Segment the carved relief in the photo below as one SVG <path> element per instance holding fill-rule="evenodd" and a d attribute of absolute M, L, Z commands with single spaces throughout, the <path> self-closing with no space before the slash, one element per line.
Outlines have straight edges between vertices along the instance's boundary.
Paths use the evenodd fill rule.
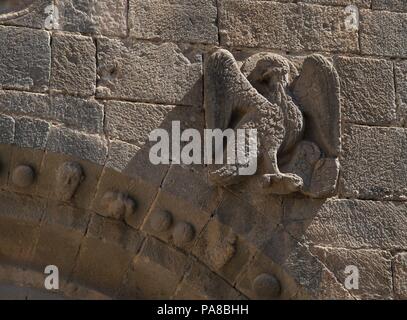
<path fill-rule="evenodd" d="M 334 193 L 339 171 L 338 157 L 340 150 L 340 123 L 339 80 L 336 72 L 330 62 L 320 55 L 310 55 L 304 61 L 300 71 L 286 58 L 276 54 L 268 53 L 256 54 L 247 59 L 240 68 L 231 53 L 220 48 L 210 56 L 205 67 L 205 96 L 206 124 L 209 129 L 257 129 L 258 137 L 258 169 L 256 177 L 263 192 L 267 194 L 289 194 L 297 191 L 313 197 L 323 197 Z M 219 185 L 226 186 L 240 183 L 244 177 L 238 175 L 239 162 L 234 165 L 214 165 L 209 168 L 209 179 Z"/>
<path fill-rule="evenodd" d="M 83 170 L 79 163 L 72 162 L 66 162 L 58 169 L 56 177 L 57 188 L 56 191 L 57 197 L 61 200 L 65 201 L 69 201 L 74 195 L 77 189 L 84 178 Z"/>
<path fill-rule="evenodd" d="M 27 188 L 33 184 L 35 179 L 35 172 L 33 168 L 29 166 L 25 165 L 20 165 L 15 168 L 12 174 L 12 181 L 15 186 L 22 188 Z"/>
<path fill-rule="evenodd" d="M 102 200 L 102 204 L 105 209 L 105 216 L 108 217 L 119 220 L 119 219 L 123 219 L 129 217 L 133 215 L 136 209 L 136 205 L 135 201 L 125 194 L 120 192 L 115 192 L 109 191 L 103 196 Z"/>
<path fill-rule="evenodd" d="M 27 14 L 30 10 L 31 5 L 36 1 L 34 0 L 4 0 L 0 1 L 0 21 L 6 21 L 4 20 L 14 19 L 24 15 Z"/>

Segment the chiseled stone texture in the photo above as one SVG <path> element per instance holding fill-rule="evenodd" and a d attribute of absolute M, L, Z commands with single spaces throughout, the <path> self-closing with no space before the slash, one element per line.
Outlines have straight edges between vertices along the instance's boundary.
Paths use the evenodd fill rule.
<path fill-rule="evenodd" d="M 0 144 L 12 144 L 14 141 L 15 125 L 15 121 L 12 117 L 5 115 L 0 114 Z"/>
<path fill-rule="evenodd" d="M 50 37 L 46 31 L 21 28 L 0 26 L 0 46 L 2 49 L 0 52 L 0 86 L 4 88 L 13 88 L 22 90 L 37 91 L 45 91 L 49 85 L 49 81 L 51 60 Z"/>
<path fill-rule="evenodd" d="M 407 1 L 403 0 L 372 0 L 372 8 L 375 10 L 383 10 L 401 12 L 407 12 Z"/>
<path fill-rule="evenodd" d="M 127 14 L 127 0 L 56 0 L 56 5 L 60 13 L 60 20 L 59 18 L 60 29 L 75 32 L 124 37 L 127 33 L 127 24 L 126 20 Z"/>
<path fill-rule="evenodd" d="M 202 55 L 196 52 L 187 50 L 183 52 L 176 44 L 168 43 L 159 44 L 129 40 L 125 40 L 101 38 L 98 42 L 98 74 L 97 97 L 102 98 L 112 98 L 151 102 L 187 105 L 200 105 L 202 101 Z"/>
<path fill-rule="evenodd" d="M 366 199 L 407 200 L 407 187 L 406 183 L 407 175 L 407 130 L 403 128 L 370 127 L 354 125 L 350 125 L 344 130 L 343 141 L 343 153 L 341 162 L 342 172 L 340 179 L 340 194 L 346 197 Z"/>
<path fill-rule="evenodd" d="M 348 52 L 356 52 L 358 48 L 358 35 L 356 31 L 347 31 L 344 24 L 346 15 L 342 7 L 333 7 L 303 4 L 285 4 L 268 1 L 223 0 L 219 2 L 220 8 L 219 28 L 220 30 L 221 44 L 229 46 L 262 47 L 292 51 L 313 50 Z"/>
<path fill-rule="evenodd" d="M 94 94 L 96 85 L 96 48 L 92 38 L 80 36 L 57 33 L 52 36 L 52 71 L 50 84 L 51 88 L 65 92 L 69 94 L 89 96 Z"/>
<path fill-rule="evenodd" d="M 15 131 L 15 144 L 20 147 L 26 148 L 41 149 L 45 149 L 46 144 L 51 125 L 46 121 L 34 119 L 26 117 L 16 118 Z"/>
<path fill-rule="evenodd" d="M 309 223 L 304 235 L 304 239 L 312 244 L 327 247 L 331 247 L 355 249 L 393 249 L 397 250 L 407 247 L 407 207 L 405 203 L 399 202 L 387 202 L 352 200 L 329 200 L 319 207 L 312 213 L 313 217 Z"/>
<path fill-rule="evenodd" d="M 47 145 L 47 150 L 52 152 L 65 154 L 77 157 L 83 160 L 87 160 L 102 165 L 105 163 L 108 150 L 106 141 L 98 135 L 91 135 L 63 127 L 55 126 L 51 128 Z"/>
<path fill-rule="evenodd" d="M 2 8 L 0 16 L 0 24 L 19 26 L 34 28 L 40 29 L 44 27 L 45 22 L 48 16 L 46 9 L 49 6 L 53 4 L 53 0 L 30 0 L 24 1 L 25 3 L 21 3 L 22 1 L 8 0 L 8 7 Z M 10 8 L 10 2 L 12 3 Z"/>
<path fill-rule="evenodd" d="M 385 251 L 360 249 L 362 250 L 353 250 L 332 248 L 314 247 L 310 247 L 311 252 L 316 255 L 329 270 L 333 272 L 340 283 L 344 284 L 348 275 L 345 272 L 346 267 L 352 265 L 356 266 L 359 271 L 359 288 L 350 290 L 352 295 L 359 299 L 392 299 L 392 290 L 391 254 Z"/>
<path fill-rule="evenodd" d="M 392 62 L 384 60 L 359 58 L 355 57 L 339 57 L 335 59 L 335 66 L 340 77 L 341 85 L 341 95 L 344 119 L 349 122 L 361 124 L 376 125 L 384 125 L 395 124 L 397 117 L 396 111 L 393 66 Z"/>
<path fill-rule="evenodd" d="M 214 44 L 218 43 L 217 14 L 216 0 L 177 0 L 173 1 L 163 0 L 130 0 L 130 18 L 129 22 L 130 26 L 131 34 L 138 38 L 144 39 L 165 40 L 177 42 L 205 43 Z"/>
<path fill-rule="evenodd" d="M 398 115 L 401 123 L 405 128 L 407 125 L 407 61 L 401 61 L 395 63 L 395 67 L 396 89 L 396 96 L 398 107 Z"/>
<path fill-rule="evenodd" d="M 361 50 L 362 54 L 387 56 L 396 57 L 402 57 L 407 55 L 407 14 L 382 11 L 361 10 L 360 16 L 361 18 L 360 36 Z"/>
<path fill-rule="evenodd" d="M 301 0 L 301 2 L 306 3 L 334 6 L 340 6 L 355 5 L 360 8 L 370 8 L 371 2 L 373 0 Z M 296 2 L 292 0 L 291 0 L 291 2 Z M 378 0 L 381 1 L 383 0 Z"/>
<path fill-rule="evenodd" d="M 403 252 L 396 255 L 393 261 L 393 277 L 395 293 L 398 299 L 403 299 L 403 300 L 407 299 L 407 252 Z"/>
<path fill-rule="evenodd" d="M 28 116 L 62 123 L 69 127 L 79 130 L 91 133 L 103 133 L 104 105 L 93 99 L 84 99 L 72 96 L 58 95 L 59 94 L 49 96 L 44 94 L 31 93 L 8 90 L 6 91 L 0 91 L 0 112 L 14 116 Z"/>

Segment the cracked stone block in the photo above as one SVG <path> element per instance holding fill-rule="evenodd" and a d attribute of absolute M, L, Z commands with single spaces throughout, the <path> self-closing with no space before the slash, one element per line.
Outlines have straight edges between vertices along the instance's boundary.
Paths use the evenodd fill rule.
<path fill-rule="evenodd" d="M 345 128 L 343 136 L 343 153 L 341 161 L 340 193 L 346 197 L 366 199 L 407 200 L 407 188 L 405 183 L 407 176 L 407 164 L 405 151 L 407 147 L 407 132 L 404 128 L 371 127 L 352 125 Z"/>
<path fill-rule="evenodd" d="M 260 212 L 253 206 L 248 203 L 244 197 L 238 197 L 230 192 L 225 193 L 221 202 L 215 213 L 215 217 L 220 223 L 230 227 L 234 232 L 244 239 L 249 244 L 260 248 L 269 238 L 271 233 L 277 226 L 276 216 L 280 216 L 282 209 L 279 204 L 273 201 L 269 202 L 269 206 L 266 212 Z"/>
<path fill-rule="evenodd" d="M 405 127 L 407 127 L 407 61 L 396 62 L 395 65 L 396 92 L 396 97 L 399 110 L 398 114 L 401 124 Z"/>
<path fill-rule="evenodd" d="M 2 192 L 0 195 L 0 202 L 2 205 L 2 209 L 0 213 L 0 254 L 2 261 L 6 261 L 14 263 L 18 263 L 23 266 L 28 265 L 33 255 L 35 244 L 38 237 L 40 220 L 45 211 L 45 202 L 41 201 L 35 201 L 28 197 Z"/>
<path fill-rule="evenodd" d="M 343 109 L 343 116 L 346 121 L 359 124 L 376 125 L 388 125 L 396 123 L 397 115 L 397 109 L 395 103 L 395 93 L 393 69 L 392 62 L 384 60 L 359 58 L 341 57 L 335 58 L 335 67 L 340 77 L 341 85 L 341 94 Z"/>
<path fill-rule="evenodd" d="M 69 35 L 61 33 L 55 33 L 52 38 L 52 70 L 50 84 L 52 89 L 75 95 L 91 96 L 95 93 L 96 85 L 96 47 L 91 37 L 78 36 L 74 35 Z"/>
<path fill-rule="evenodd" d="M 393 277 L 395 293 L 397 298 L 403 300 L 407 299 L 407 252 L 397 254 L 394 258 L 393 263 Z"/>
<path fill-rule="evenodd" d="M 372 8 L 375 10 L 383 10 L 399 12 L 407 12 L 407 2 L 404 0 L 385 0 L 387 1 L 379 0 L 372 0 Z"/>
<path fill-rule="evenodd" d="M 234 283 L 237 278 L 244 268 L 252 256 L 252 252 L 243 239 L 239 238 L 231 229 L 231 228 L 221 224 L 215 218 L 210 221 L 200 235 L 198 240 L 193 250 L 193 254 L 206 264 L 212 270 L 220 275 L 231 283 Z"/>
<path fill-rule="evenodd" d="M 392 285 L 391 256 L 389 252 L 377 250 L 366 250 L 364 249 L 356 250 L 316 247 L 310 247 L 311 252 L 316 255 L 329 270 L 333 272 L 338 281 L 344 285 L 347 277 L 351 274 L 345 272 L 347 266 L 356 266 L 359 272 L 358 289 L 348 289 L 349 292 L 358 299 L 392 299 Z"/>
<path fill-rule="evenodd" d="M 318 208 L 312 214 L 312 219 L 304 233 L 304 239 L 315 245 L 327 247 L 337 247 L 354 249 L 363 248 L 381 249 L 384 250 L 404 248 L 407 244 L 407 208 L 405 204 L 401 202 L 389 202 L 350 200 L 328 200 L 324 205 Z"/>
<path fill-rule="evenodd" d="M 360 36 L 361 50 L 362 54 L 375 55 L 379 55 L 395 57 L 405 57 L 407 54 L 407 39 L 405 35 L 407 32 L 407 14 L 382 11 L 361 10 L 361 21 Z"/>
<path fill-rule="evenodd" d="M 88 233 L 82 244 L 77 263 L 72 278 L 82 284 L 88 285 L 110 295 L 114 295 L 120 289 L 124 277 L 134 256 L 137 252 L 142 244 L 143 236 L 127 226 L 122 222 L 98 217 L 94 215 L 90 224 Z"/>
<path fill-rule="evenodd" d="M 53 4 L 53 0 L 22 0 L 18 1 L 12 0 L 4 1 L 0 4 L 0 22 L 1 24 L 26 27 L 40 29 L 44 28 L 45 23 L 50 15 L 47 9 Z"/>
<path fill-rule="evenodd" d="M 45 149 L 51 125 L 47 122 L 42 120 L 33 119 L 25 117 L 20 118 L 16 118 L 15 129 L 15 144 L 20 147 L 26 148 L 41 149 Z"/>
<path fill-rule="evenodd" d="M 100 165 L 104 164 L 106 160 L 108 150 L 106 141 L 101 137 L 97 135 L 91 135 L 63 127 L 57 127 L 55 126 L 51 128 L 47 145 L 47 150 L 52 152 L 65 154 L 73 156 L 83 160 L 87 160 Z"/>
<path fill-rule="evenodd" d="M 353 30 L 346 30 L 345 25 L 346 14 L 343 8 L 302 4 L 285 4 L 267 1 L 222 0 L 220 4 L 220 11 L 219 26 L 222 45 L 231 46 L 260 47 L 292 51 L 314 50 L 329 51 L 356 52 L 358 48 L 358 33 Z"/>
<path fill-rule="evenodd" d="M 77 32 L 93 34 L 101 34 L 111 36 L 123 37 L 127 35 L 127 23 L 126 19 L 127 15 L 127 0 L 56 0 L 56 6 L 59 11 L 59 25 L 58 29 L 74 32 Z"/>
<path fill-rule="evenodd" d="M 186 270 L 188 262 L 188 256 L 183 253 L 172 248 L 158 240 L 148 237 L 142 248 L 140 253 L 133 260 L 132 265 L 128 273 L 123 287 L 121 288 L 119 297 L 129 299 L 167 299 L 173 295 Z"/>
<path fill-rule="evenodd" d="M 55 200 L 58 199 L 66 204 L 70 204 L 76 207 L 85 209 L 89 208 L 96 192 L 96 189 L 102 170 L 100 166 L 90 162 L 78 159 L 72 159 L 72 157 L 66 155 L 47 152 L 44 158 L 41 170 L 41 173 L 38 178 L 38 183 L 37 194 L 43 197 Z M 61 199 L 58 193 L 60 185 L 58 185 L 57 176 L 61 167 L 68 163 L 74 163 L 80 166 L 82 173 L 82 179 L 70 199 Z"/>
<path fill-rule="evenodd" d="M 146 0 L 131 0 L 130 3 L 129 21 L 131 34 L 138 38 L 145 39 L 160 40 L 176 42 L 201 43 L 214 44 L 218 43 L 217 14 L 216 0 L 178 0 L 174 1 L 156 0 L 144 1 Z"/>
<path fill-rule="evenodd" d="M 15 121 L 12 117 L 0 114 L 0 144 L 11 144 L 14 142 L 15 126 Z"/>
<path fill-rule="evenodd" d="M 5 88 L 43 92 L 48 88 L 50 75 L 51 61 L 50 36 L 46 31 L 21 28 L 0 26 L 0 45 L 3 49 L 0 53 L 0 61 L 2 61 L 0 68 L 0 86 Z"/>
<path fill-rule="evenodd" d="M 208 222 L 212 214 L 219 203 L 221 196 L 218 188 L 208 184 L 207 180 L 202 171 L 180 165 L 172 165 L 164 180 L 160 191 L 148 216 L 143 225 L 143 230 L 153 235 L 166 242 L 174 243 L 178 247 L 188 250 L 192 248 L 197 238 L 201 231 Z M 163 211 L 169 212 L 172 217 L 172 223 L 171 227 L 164 230 L 155 230 L 152 225 L 151 221 L 155 214 Z"/>
<path fill-rule="evenodd" d="M 221 278 L 197 261 L 192 260 L 190 268 L 186 273 L 182 281 L 179 285 L 173 299 L 181 300 L 183 299 L 212 300 L 234 300 L 240 297 L 240 293 L 229 284 Z"/>
<path fill-rule="evenodd" d="M 98 71 L 97 98 L 111 98 L 158 103 L 201 106 L 202 102 L 202 55 L 190 48 L 181 49 L 178 45 L 171 43 L 153 43 L 125 40 L 101 38 L 98 42 Z"/>
<path fill-rule="evenodd" d="M 134 207 L 132 210 L 120 215 L 119 219 L 123 220 L 130 226 L 136 229 L 140 227 L 156 196 L 160 185 L 155 185 L 147 180 L 144 180 L 136 177 L 132 178 L 128 177 L 113 170 L 106 168 L 103 172 L 98 185 L 97 192 L 92 203 L 92 210 L 103 216 L 109 216 L 110 212 L 109 207 L 114 200 L 109 200 L 106 198 L 109 193 L 118 193 L 123 195 L 134 203 Z"/>

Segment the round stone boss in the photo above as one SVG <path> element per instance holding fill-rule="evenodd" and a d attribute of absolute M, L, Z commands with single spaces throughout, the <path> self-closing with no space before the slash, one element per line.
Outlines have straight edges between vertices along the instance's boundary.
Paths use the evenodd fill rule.
<path fill-rule="evenodd" d="M 12 181 L 15 186 L 23 188 L 26 188 L 33 184 L 35 179 L 35 172 L 33 168 L 27 165 L 18 165 L 14 170 L 12 174 Z"/>

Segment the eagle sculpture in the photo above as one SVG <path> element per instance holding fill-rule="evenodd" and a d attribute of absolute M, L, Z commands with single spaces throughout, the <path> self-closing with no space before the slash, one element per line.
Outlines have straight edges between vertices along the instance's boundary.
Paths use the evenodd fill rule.
<path fill-rule="evenodd" d="M 271 53 L 263 53 L 255 54 L 239 65 L 231 53 L 223 49 L 218 49 L 208 57 L 205 66 L 204 82 L 205 92 L 205 108 L 206 128 L 211 129 L 257 129 L 257 151 L 258 171 L 255 175 L 264 193 L 287 194 L 298 192 L 315 197 L 329 196 L 335 192 L 339 171 L 338 156 L 341 148 L 340 133 L 340 86 L 338 76 L 332 64 L 321 55 L 311 55 L 304 59 L 300 73 L 292 62 L 283 56 Z M 237 163 L 210 165 L 209 170 L 209 178 L 213 183 L 223 186 L 228 186 L 239 183 L 248 177 L 239 175 L 238 167 L 243 164 Z"/>

